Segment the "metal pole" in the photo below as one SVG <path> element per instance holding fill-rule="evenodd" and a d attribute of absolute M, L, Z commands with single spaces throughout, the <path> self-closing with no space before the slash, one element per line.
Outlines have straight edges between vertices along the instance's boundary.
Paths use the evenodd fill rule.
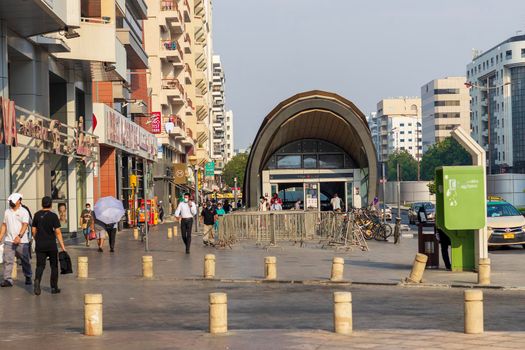
<path fill-rule="evenodd" d="M 417 181 L 420 181 L 420 162 L 419 143 L 419 128 L 421 125 L 420 123 L 416 121 L 416 132 L 417 136 L 416 141 L 416 147 L 417 169 Z"/>
<path fill-rule="evenodd" d="M 491 139 L 491 135 L 490 104 L 490 95 L 489 78 L 487 78 L 487 83 L 486 81 L 487 87 L 486 86 L 487 96 L 487 113 L 488 119 L 487 117 L 488 125 L 488 134 L 487 132 L 488 138 L 488 174 L 491 175 L 492 173 L 492 154 Z"/>
<path fill-rule="evenodd" d="M 195 203 L 197 210 L 197 217 L 195 221 L 195 232 L 198 232 L 199 228 L 198 212 L 199 204 L 198 206 L 199 201 L 199 197 L 198 178 L 198 168 L 199 167 L 195 166 Z"/>
<path fill-rule="evenodd" d="M 147 200 L 147 180 L 146 176 L 147 172 L 147 162 L 143 162 L 143 172 L 142 176 L 143 176 L 144 189 L 145 211 L 146 220 L 145 221 L 145 251 L 148 252 L 149 250 L 149 212 Z"/>
<path fill-rule="evenodd" d="M 401 218 L 400 199 L 400 165 L 398 161 L 397 166 L 397 197 L 398 213 L 397 217 L 400 218 Z"/>
<path fill-rule="evenodd" d="M 234 180 L 234 207 L 236 207 L 237 199 L 237 177 L 235 177 Z"/>
<path fill-rule="evenodd" d="M 386 181 L 385 172 L 385 165 L 383 161 L 382 164 L 382 181 L 383 199 L 383 224 L 387 223 L 386 222 L 386 202 L 386 198 L 385 179 Z"/>

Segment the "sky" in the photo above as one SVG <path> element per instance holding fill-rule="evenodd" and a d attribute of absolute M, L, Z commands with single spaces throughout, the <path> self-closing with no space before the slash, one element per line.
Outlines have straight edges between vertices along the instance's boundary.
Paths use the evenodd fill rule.
<path fill-rule="evenodd" d="M 525 0 L 442 0 L 436 1 L 412 0 L 213 0 L 213 51 L 220 55 L 226 77 L 225 93 L 226 107 L 234 112 L 234 148 L 244 148 L 251 144 L 264 117 L 281 101 L 299 92 L 317 89 L 335 92 L 349 99 L 366 114 L 375 111 L 377 102 L 383 98 L 403 96 L 419 96 L 421 86 L 436 78 L 465 75 L 467 64 L 472 60 L 472 49 L 487 50 L 515 34 L 525 34 Z"/>

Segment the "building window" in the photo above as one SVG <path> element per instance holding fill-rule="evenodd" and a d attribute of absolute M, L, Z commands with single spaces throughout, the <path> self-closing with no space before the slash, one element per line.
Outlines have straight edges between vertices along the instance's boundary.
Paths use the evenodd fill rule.
<path fill-rule="evenodd" d="M 451 89 L 434 89 L 434 94 L 438 95 L 441 94 L 459 94 L 459 89 L 455 89 L 449 88 Z"/>
<path fill-rule="evenodd" d="M 404 131 L 400 131 L 400 134 L 404 134 L 405 132 Z"/>
<path fill-rule="evenodd" d="M 319 155 L 319 167 L 322 168 L 327 169 L 331 169 L 344 168 L 344 159 L 343 155 L 339 154 L 329 155 L 331 154 L 323 154 Z"/>
<path fill-rule="evenodd" d="M 506 53 L 506 58 L 507 60 L 512 59 L 512 50 L 507 50 Z"/>
<path fill-rule="evenodd" d="M 456 100 L 452 100 L 450 101 L 436 101 L 434 102 L 434 106 L 460 106 L 460 101 Z"/>
<path fill-rule="evenodd" d="M 301 156 L 297 155 L 285 155 L 283 156 L 277 156 L 277 168 L 280 169 L 289 169 L 300 168 L 301 166 Z"/>
<path fill-rule="evenodd" d="M 521 57 L 524 58 L 525 58 L 525 48 L 522 48 L 521 51 Z"/>
<path fill-rule="evenodd" d="M 317 156 L 315 155 L 304 155 L 303 158 L 303 168 L 308 169 L 313 169 L 317 168 Z"/>
<path fill-rule="evenodd" d="M 404 123 L 400 123 L 399 125 L 400 127 L 404 127 Z"/>

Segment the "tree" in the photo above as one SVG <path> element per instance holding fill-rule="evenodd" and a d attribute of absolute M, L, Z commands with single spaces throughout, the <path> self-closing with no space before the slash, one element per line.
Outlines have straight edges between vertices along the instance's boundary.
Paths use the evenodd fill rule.
<path fill-rule="evenodd" d="M 234 187 L 235 183 L 234 178 L 237 177 L 237 186 L 242 188 L 243 187 L 245 171 L 248 159 L 248 153 L 241 153 L 236 155 L 224 166 L 223 173 L 223 179 L 229 187 Z"/>
<path fill-rule="evenodd" d="M 399 162 L 400 168 L 400 179 L 403 181 L 413 181 L 417 180 L 417 162 L 409 152 L 405 150 L 400 150 L 402 151 L 397 151 L 389 156 L 386 166 L 387 166 L 387 179 L 390 181 L 397 181 L 397 165 Z"/>
<path fill-rule="evenodd" d="M 435 168 L 442 166 L 472 165 L 472 160 L 470 155 L 456 140 L 451 137 L 447 137 L 446 139 L 431 146 L 427 152 L 423 156 L 421 162 L 421 179 L 426 180 L 434 180 L 435 172 Z"/>

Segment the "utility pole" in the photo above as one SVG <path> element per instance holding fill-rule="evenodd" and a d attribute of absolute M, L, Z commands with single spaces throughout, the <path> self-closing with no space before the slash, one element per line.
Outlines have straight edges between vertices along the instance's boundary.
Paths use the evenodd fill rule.
<path fill-rule="evenodd" d="M 382 164 L 382 182 L 383 200 L 383 210 L 382 208 L 383 214 L 383 224 L 387 223 L 386 222 L 386 188 L 385 184 L 386 180 L 385 173 L 385 165 L 383 161 Z"/>
<path fill-rule="evenodd" d="M 417 118 L 416 121 L 416 149 L 417 167 L 417 181 L 420 181 L 420 166 L 419 139 L 419 128 L 422 124 L 417 121 Z"/>
<path fill-rule="evenodd" d="M 398 213 L 397 217 L 400 218 L 401 218 L 400 199 L 400 165 L 398 160 L 397 167 L 397 197 Z"/>
<path fill-rule="evenodd" d="M 237 203 L 237 187 L 238 183 L 237 181 L 237 177 L 234 177 L 234 205 L 232 206 L 236 207 Z"/>
<path fill-rule="evenodd" d="M 488 138 L 488 174 L 491 175 L 492 173 L 492 154 L 491 133 L 491 125 L 490 104 L 490 94 L 489 79 L 488 76 L 486 81 L 487 101 L 487 113 L 488 119 L 487 117 L 488 125 L 488 134 L 487 132 Z"/>
<path fill-rule="evenodd" d="M 198 167 L 196 164 L 195 168 L 194 173 L 195 171 L 195 203 L 197 210 L 197 216 L 195 222 L 195 232 L 198 232 L 199 228 L 199 192 L 198 181 L 199 183 L 198 174 Z"/>

